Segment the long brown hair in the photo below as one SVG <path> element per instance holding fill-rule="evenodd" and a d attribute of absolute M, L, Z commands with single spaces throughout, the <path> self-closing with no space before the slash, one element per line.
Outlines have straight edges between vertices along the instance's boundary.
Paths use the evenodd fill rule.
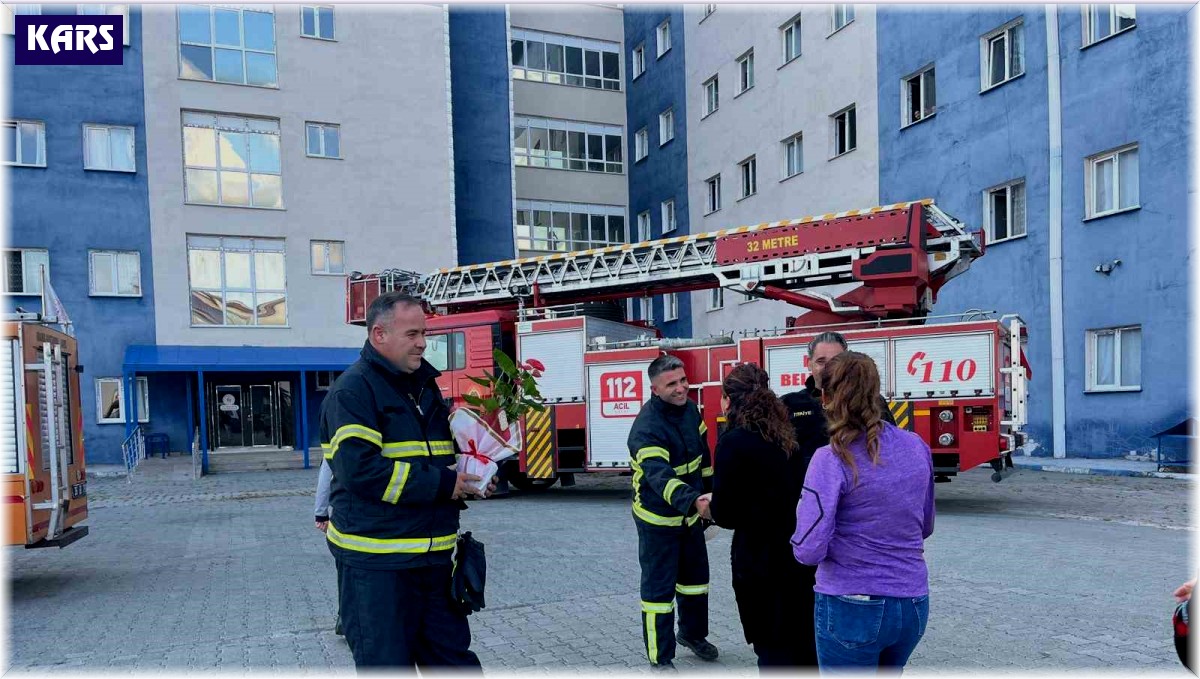
<path fill-rule="evenodd" d="M 771 389 L 768 374 L 759 366 L 747 363 L 736 366 L 724 380 L 723 389 L 730 402 L 726 418 L 731 427 L 741 426 L 757 432 L 765 439 L 781 448 L 789 457 L 797 446 L 794 430 L 790 422 L 787 408 Z"/>
<path fill-rule="evenodd" d="M 879 463 L 879 436 L 883 427 L 880 400 L 880 377 L 873 359 L 859 352 L 847 351 L 836 356 L 828 362 L 824 369 L 822 393 L 825 401 L 825 412 L 832 451 L 851 469 L 853 483 L 857 483 L 858 473 L 849 444 L 865 433 L 868 453 L 873 466 Z"/>

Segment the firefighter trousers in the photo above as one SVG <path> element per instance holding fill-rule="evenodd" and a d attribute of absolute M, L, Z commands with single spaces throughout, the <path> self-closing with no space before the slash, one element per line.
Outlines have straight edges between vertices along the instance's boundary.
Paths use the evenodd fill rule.
<path fill-rule="evenodd" d="M 674 631 L 675 609 L 679 611 L 679 636 L 696 642 L 708 636 L 709 563 L 703 529 L 699 522 L 692 526 L 676 527 L 651 526 L 635 518 L 638 533 L 641 574 L 641 603 L 643 640 L 650 663 L 664 663 L 674 659 L 676 651 L 676 637 Z"/>
<path fill-rule="evenodd" d="M 343 564 L 341 568 L 340 613 L 344 632 L 350 646 L 357 669 L 386 668 L 403 671 L 415 668 L 452 667 L 481 674 L 479 658 L 469 648 L 471 636 L 467 617 L 453 609 L 450 596 L 451 582 L 451 565 L 422 567 L 399 570 L 370 570 Z"/>

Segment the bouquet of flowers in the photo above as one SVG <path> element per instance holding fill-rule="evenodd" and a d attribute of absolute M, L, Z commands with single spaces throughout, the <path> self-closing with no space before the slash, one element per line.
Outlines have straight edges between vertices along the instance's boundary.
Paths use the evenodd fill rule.
<path fill-rule="evenodd" d="M 469 406 L 459 406 L 451 413 L 449 424 L 461 453 L 456 470 L 478 476 L 481 480 L 475 485 L 481 494 L 497 471 L 500 462 L 519 453 L 523 446 L 519 419 L 531 410 L 541 411 L 545 409 L 535 380 L 542 376 L 545 366 L 534 358 L 518 365 L 500 349 L 496 349 L 493 355 L 499 371 L 495 374 L 484 371 L 484 377 L 469 377 L 486 391 L 481 394 L 465 394 L 463 398 Z"/>

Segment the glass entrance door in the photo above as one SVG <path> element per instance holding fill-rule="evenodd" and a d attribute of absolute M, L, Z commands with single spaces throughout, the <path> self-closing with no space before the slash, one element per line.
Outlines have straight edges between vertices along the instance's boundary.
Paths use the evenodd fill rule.
<path fill-rule="evenodd" d="M 239 447 L 244 445 L 245 416 L 242 389 L 241 385 L 219 385 L 215 387 L 217 447 Z"/>
<path fill-rule="evenodd" d="M 249 445 L 256 446 L 267 446 L 278 445 L 276 438 L 276 424 L 273 385 L 251 385 L 249 389 L 250 407 L 251 414 L 250 439 Z"/>

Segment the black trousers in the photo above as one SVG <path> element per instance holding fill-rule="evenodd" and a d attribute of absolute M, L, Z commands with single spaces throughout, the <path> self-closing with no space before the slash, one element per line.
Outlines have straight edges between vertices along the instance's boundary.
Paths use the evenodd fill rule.
<path fill-rule="evenodd" d="M 386 571 L 369 570 L 341 564 L 340 612 L 343 628 L 351 649 L 357 669 L 378 668 L 402 669 L 448 667 L 473 670 L 481 675 L 480 663 L 475 653 L 469 650 L 471 635 L 467 617 L 452 608 L 450 596 L 451 570 L 450 565 Z"/>
<path fill-rule="evenodd" d="M 652 526 L 634 518 L 638 533 L 641 574 L 642 633 L 648 659 L 652 663 L 664 663 L 673 659 L 676 652 L 674 625 L 676 601 L 679 609 L 679 635 L 689 640 L 704 640 L 708 635 L 708 611 L 709 565 L 703 530 L 699 523 L 689 527 L 664 527 Z"/>

